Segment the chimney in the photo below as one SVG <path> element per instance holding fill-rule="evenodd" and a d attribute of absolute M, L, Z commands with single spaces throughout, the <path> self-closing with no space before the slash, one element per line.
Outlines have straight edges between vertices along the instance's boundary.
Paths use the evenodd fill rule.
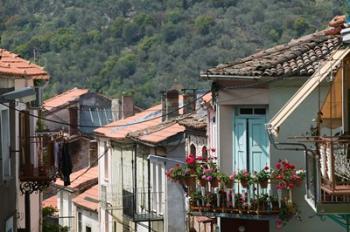
<path fill-rule="evenodd" d="M 196 89 L 182 89 L 183 95 L 183 104 L 184 106 L 183 110 L 183 114 L 186 114 L 195 112 L 196 108 Z"/>
<path fill-rule="evenodd" d="M 177 117 L 179 114 L 179 109 L 178 111 L 179 105 L 179 93 L 177 90 L 173 89 L 166 92 L 166 120 L 168 120 Z"/>
<path fill-rule="evenodd" d="M 134 103 L 133 98 L 134 97 L 130 96 L 123 95 L 122 98 L 122 114 L 123 118 L 128 118 L 126 117 L 133 116 L 134 114 Z"/>
<path fill-rule="evenodd" d="M 112 99 L 111 104 L 112 116 L 113 114 L 113 120 L 111 121 L 120 120 L 122 118 L 121 107 L 120 100 L 118 99 Z"/>
<path fill-rule="evenodd" d="M 164 91 L 162 91 L 160 92 L 161 96 L 161 107 L 162 121 L 163 123 L 166 119 L 166 92 Z"/>

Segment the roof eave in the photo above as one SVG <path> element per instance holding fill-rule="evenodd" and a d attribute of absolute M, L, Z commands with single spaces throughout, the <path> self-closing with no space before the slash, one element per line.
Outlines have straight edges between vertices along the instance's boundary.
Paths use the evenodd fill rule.
<path fill-rule="evenodd" d="M 200 74 L 200 77 L 206 80 L 259 80 L 263 77 L 261 76 L 245 76 L 231 75 L 219 74 L 221 75 L 215 74 L 206 74 L 202 73 L 204 74 Z"/>

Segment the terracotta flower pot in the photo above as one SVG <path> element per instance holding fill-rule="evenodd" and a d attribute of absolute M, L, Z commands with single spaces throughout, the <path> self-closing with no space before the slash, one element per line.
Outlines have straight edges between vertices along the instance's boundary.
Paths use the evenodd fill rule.
<path fill-rule="evenodd" d="M 234 182 L 235 181 L 231 180 L 227 183 L 225 183 L 225 187 L 228 188 L 232 188 L 234 183 Z"/>
<path fill-rule="evenodd" d="M 267 188 L 268 184 L 268 180 L 263 180 L 265 181 L 260 181 L 259 183 L 260 187 L 264 189 Z"/>
<path fill-rule="evenodd" d="M 219 182 L 218 179 L 214 178 L 210 183 L 211 183 L 211 187 L 216 188 L 214 187 L 218 187 Z"/>
<path fill-rule="evenodd" d="M 205 187 L 207 183 L 207 181 L 203 179 L 199 179 L 199 182 L 200 186 Z"/>
<path fill-rule="evenodd" d="M 248 185 L 248 180 L 241 180 L 240 182 L 242 186 L 242 187 L 247 188 L 249 184 Z"/>
<path fill-rule="evenodd" d="M 183 181 L 186 186 L 191 187 L 195 187 L 195 183 L 196 179 L 195 176 L 187 176 L 185 177 L 184 177 Z"/>

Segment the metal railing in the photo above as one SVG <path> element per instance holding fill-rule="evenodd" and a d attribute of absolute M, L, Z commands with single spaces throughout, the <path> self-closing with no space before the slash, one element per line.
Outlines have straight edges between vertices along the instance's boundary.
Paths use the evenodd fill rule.
<path fill-rule="evenodd" d="M 313 208 L 320 213 L 335 213 L 337 212 L 342 213 L 350 210 L 350 206 L 346 206 L 350 203 L 350 151 L 349 153 L 350 145 L 350 137 L 319 137 L 315 139 L 316 149 L 313 154 L 307 154 L 307 164 L 306 187 L 307 188 L 306 197 Z"/>
<path fill-rule="evenodd" d="M 164 205 L 164 200 L 165 200 L 163 192 L 145 191 L 142 189 L 137 191 L 136 193 L 123 189 L 122 195 L 123 205 L 123 213 L 134 221 L 148 221 L 150 220 L 155 221 L 163 219 Z"/>

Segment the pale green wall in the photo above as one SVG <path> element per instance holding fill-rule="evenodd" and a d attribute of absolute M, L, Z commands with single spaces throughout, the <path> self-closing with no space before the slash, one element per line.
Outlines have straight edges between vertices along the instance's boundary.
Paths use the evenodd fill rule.
<path fill-rule="evenodd" d="M 269 91 L 255 90 L 249 89 L 249 93 L 239 90 L 226 90 L 223 92 L 219 92 L 219 104 L 217 109 L 218 133 L 219 146 L 217 150 L 219 157 L 219 163 L 221 170 L 227 173 L 231 173 L 233 164 L 233 138 L 232 134 L 233 128 L 234 107 L 241 105 L 264 105 L 268 102 L 268 110 L 267 121 L 283 106 L 298 89 L 302 83 L 300 80 L 293 79 L 289 81 L 285 80 L 271 84 Z M 293 113 L 290 116 L 281 127 L 278 141 L 283 142 L 295 142 L 295 140 L 288 139 L 288 137 L 300 135 L 305 135 L 310 129 L 319 107 L 319 99 L 323 100 L 327 89 L 327 83 L 322 86 L 319 96 L 318 89 L 306 99 L 304 103 Z M 302 213 L 303 222 L 298 222 L 292 219 L 283 229 L 279 231 L 294 232 L 298 231 L 303 232 L 313 231 L 322 232 L 340 232 L 344 231 L 341 227 L 328 219 L 322 222 L 319 217 L 315 216 L 315 212 L 309 207 L 304 199 L 305 190 L 303 186 L 294 193 L 294 199 Z M 277 150 L 270 144 L 270 160 L 271 164 L 275 164 L 279 159 L 287 159 L 298 167 L 305 168 L 305 160 L 303 152 L 283 151 Z M 270 220 L 270 231 L 278 231 L 275 228 L 274 220 Z M 250 99 L 246 101 L 243 99 Z"/>

